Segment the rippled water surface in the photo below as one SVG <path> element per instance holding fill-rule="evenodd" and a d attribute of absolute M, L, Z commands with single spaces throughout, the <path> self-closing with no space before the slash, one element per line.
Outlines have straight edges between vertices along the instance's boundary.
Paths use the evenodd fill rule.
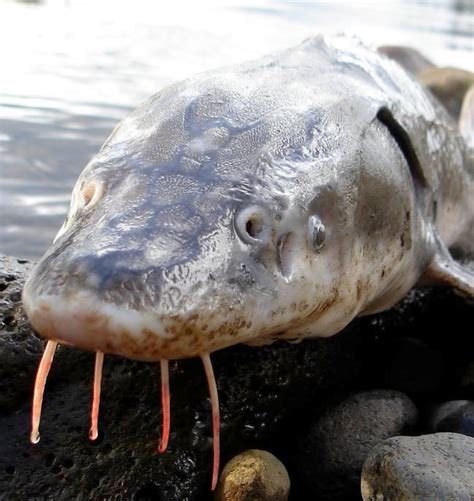
<path fill-rule="evenodd" d="M 334 1 L 305 3 L 283 2 L 252 2 L 212 7 L 196 2 L 190 5 L 144 1 L 69 0 L 37 2 L 4 2 L 0 2 L 0 252 L 21 257 L 36 259 L 43 253 L 62 223 L 68 209 L 70 192 L 77 176 L 117 123 L 126 113 L 164 86 L 200 71 L 257 57 L 271 51 L 295 44 L 319 32 L 340 32 L 353 33 L 373 44 L 407 44 L 419 48 L 439 64 L 463 67 L 474 71 L 473 34 L 474 7 L 472 0 L 446 0 L 411 2 L 400 0 L 353 2 Z"/>

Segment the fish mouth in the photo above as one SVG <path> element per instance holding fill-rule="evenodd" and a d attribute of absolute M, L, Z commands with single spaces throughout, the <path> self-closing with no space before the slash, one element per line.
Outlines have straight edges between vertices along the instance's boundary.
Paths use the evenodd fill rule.
<path fill-rule="evenodd" d="M 181 339 L 169 332 L 158 318 L 140 312 L 122 309 L 116 305 L 94 301 L 88 296 L 75 295 L 74 300 L 61 298 L 57 296 L 43 296 L 32 301 L 28 294 L 24 294 L 24 307 L 33 328 L 48 340 L 39 365 L 35 381 L 32 408 L 30 441 L 35 445 L 41 440 L 39 431 L 44 393 L 47 379 L 58 344 L 70 345 L 96 352 L 92 394 L 91 421 L 89 440 L 96 440 L 99 433 L 99 411 L 101 392 L 101 384 L 104 360 L 104 352 L 120 354 L 124 351 L 127 358 L 151 361 L 160 360 L 161 378 L 162 428 L 161 438 L 156 451 L 162 453 L 166 452 L 169 440 L 171 423 L 170 414 L 169 358 L 184 358 L 179 348 L 166 348 L 172 340 Z M 202 360 L 208 384 L 212 413 L 213 443 L 213 461 L 211 490 L 215 490 L 218 480 L 220 457 L 220 414 L 217 387 L 209 352 L 195 347 L 196 355 L 188 351 L 186 356 L 199 356 Z M 175 349 L 179 356 L 173 357 Z M 150 338 L 147 346 L 146 337 Z"/>
<path fill-rule="evenodd" d="M 125 309 L 113 304 L 104 303 L 85 294 L 76 294 L 65 297 L 53 295 L 44 295 L 32 298 L 24 293 L 23 302 L 27 316 L 33 327 L 42 337 L 67 345 L 91 351 L 99 351 L 121 355 L 145 361 L 154 361 L 164 358 L 170 358 L 166 352 L 156 356 L 157 346 L 151 355 L 148 345 L 141 354 L 136 348 L 147 332 L 155 338 L 155 344 L 159 345 L 169 340 L 171 336 L 165 333 L 163 326 L 157 319 L 138 311 Z"/>
<path fill-rule="evenodd" d="M 38 296 L 24 293 L 23 302 L 28 319 L 35 330 L 43 337 L 65 345 L 90 351 L 119 355 L 136 360 L 149 362 L 196 357 L 204 353 L 209 353 L 236 343 L 240 329 L 250 329 L 245 322 L 237 317 L 223 325 L 217 324 L 218 315 L 191 310 L 187 313 L 178 315 L 139 311 L 115 304 L 104 302 L 90 294 L 77 292 L 66 296 L 54 295 L 42 295 Z"/>
<path fill-rule="evenodd" d="M 26 314 L 33 328 L 48 341 L 39 365 L 35 381 L 32 408 L 30 441 L 36 445 L 40 439 L 40 423 L 43 399 L 47 379 L 58 344 L 71 346 L 95 352 L 95 364 L 92 388 L 92 400 L 89 439 L 96 440 L 99 432 L 99 411 L 104 354 L 114 354 L 141 361 L 159 362 L 161 371 L 162 424 L 161 439 L 156 451 L 162 454 L 166 451 L 170 435 L 170 400 L 169 361 L 198 356 L 202 361 L 208 384 L 212 414 L 213 444 L 212 491 L 216 488 L 219 473 L 220 449 L 220 419 L 218 391 L 210 357 L 211 353 L 225 347 L 252 339 L 261 325 L 230 293 L 221 297 L 211 293 L 192 296 L 188 304 L 180 304 L 178 308 L 166 309 L 158 304 L 146 311 L 136 309 L 112 302 L 106 302 L 99 292 L 60 283 L 59 287 L 48 288 L 34 275 L 26 282 L 23 294 L 23 302 Z"/>

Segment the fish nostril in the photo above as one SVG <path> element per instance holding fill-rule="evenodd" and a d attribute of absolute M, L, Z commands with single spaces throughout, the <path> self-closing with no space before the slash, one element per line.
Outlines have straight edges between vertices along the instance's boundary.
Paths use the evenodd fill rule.
<path fill-rule="evenodd" d="M 246 232 L 253 238 L 258 239 L 260 232 L 261 234 L 262 228 L 262 223 L 261 219 L 253 217 L 247 221 L 246 224 Z"/>
<path fill-rule="evenodd" d="M 270 234 L 266 216 L 262 209 L 257 206 L 250 206 L 241 211 L 236 217 L 235 222 L 235 227 L 240 238 L 246 243 L 250 244 L 260 242 L 267 242 Z"/>

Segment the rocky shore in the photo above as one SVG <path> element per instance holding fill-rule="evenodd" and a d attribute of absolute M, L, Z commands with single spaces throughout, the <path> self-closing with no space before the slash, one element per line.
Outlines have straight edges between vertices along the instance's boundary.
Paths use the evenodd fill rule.
<path fill-rule="evenodd" d="M 277 343 L 259 348 L 236 346 L 212 355 L 221 401 L 223 464 L 245 451 L 253 449 L 227 466 L 217 493 L 219 499 L 262 499 L 251 492 L 276 492 L 284 500 L 291 482 L 289 500 L 332 499 L 375 499 L 416 499 L 423 497 L 462 499 L 474 498 L 474 338 L 472 330 L 473 304 L 443 288 L 412 291 L 404 301 L 390 311 L 356 320 L 338 336 L 296 344 Z M 212 458 L 210 408 L 202 365 L 195 359 L 170 364 L 172 431 L 168 452 L 161 455 L 156 452 L 161 423 L 159 367 L 155 364 L 135 362 L 108 355 L 105 360 L 99 439 L 93 443 L 87 439 L 94 356 L 71 348 L 59 348 L 46 389 L 40 443 L 33 447 L 28 440 L 33 379 L 44 343 L 30 329 L 21 307 L 21 289 L 31 264 L 2 256 L 0 266 L 0 498 L 9 500 L 38 498 L 63 499 L 205 500 L 214 498 L 209 489 Z M 246 478 L 247 492 L 238 482 Z M 274 491 L 264 491 L 267 482 Z M 224 489 L 225 477 L 231 487 Z"/>

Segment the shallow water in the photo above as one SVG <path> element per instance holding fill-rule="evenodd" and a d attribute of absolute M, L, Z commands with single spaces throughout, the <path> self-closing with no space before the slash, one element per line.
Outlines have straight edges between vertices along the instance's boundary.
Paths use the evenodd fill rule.
<path fill-rule="evenodd" d="M 444 0 L 412 2 L 401 0 L 350 2 L 336 1 L 298 3 L 279 1 L 241 2 L 226 6 L 180 5 L 161 7 L 156 3 L 143 0 L 119 1 L 70 0 L 37 2 L 0 2 L 0 201 L 0 252 L 25 258 L 36 259 L 44 252 L 62 223 L 68 209 L 70 192 L 77 176 L 117 123 L 126 113 L 164 86 L 200 71 L 257 57 L 271 51 L 295 44 L 317 33 L 351 32 L 373 44 L 408 44 L 420 49 L 439 64 L 463 67 L 474 72 L 474 5 L 471 0 Z"/>

